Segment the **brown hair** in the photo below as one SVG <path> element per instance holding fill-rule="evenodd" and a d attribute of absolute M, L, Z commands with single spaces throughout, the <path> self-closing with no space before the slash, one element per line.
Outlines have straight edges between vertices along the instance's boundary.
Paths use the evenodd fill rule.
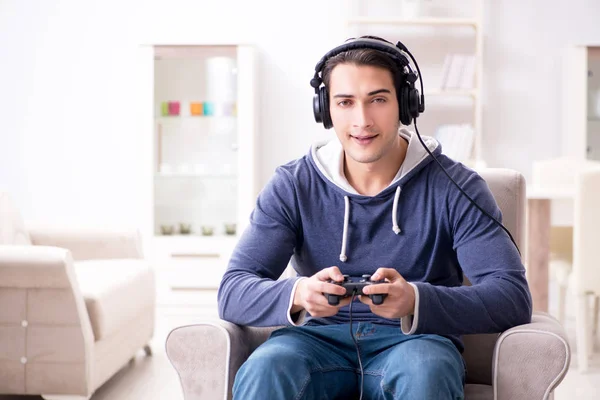
<path fill-rule="evenodd" d="M 321 78 L 325 86 L 328 90 L 332 71 L 337 65 L 344 64 L 353 64 L 359 66 L 372 66 L 382 68 L 388 70 L 392 74 L 393 82 L 398 96 L 398 91 L 402 72 L 397 64 L 391 57 L 384 53 L 374 49 L 367 48 L 365 49 L 359 49 L 349 50 L 332 57 L 326 61 L 321 73 Z M 391 43 L 377 36 L 362 36 L 359 38 L 366 38 L 380 40 L 384 42 Z"/>

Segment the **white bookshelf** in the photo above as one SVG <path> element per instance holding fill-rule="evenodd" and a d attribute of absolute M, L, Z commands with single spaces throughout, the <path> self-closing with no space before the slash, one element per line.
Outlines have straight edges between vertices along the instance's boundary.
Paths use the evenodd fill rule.
<path fill-rule="evenodd" d="M 568 48 L 564 52 L 562 96 L 563 101 L 562 128 L 562 142 L 563 156 L 578 159 L 600 161 L 600 44 L 575 45 Z"/>
<path fill-rule="evenodd" d="M 458 29 L 470 31 L 469 38 L 474 43 L 470 54 L 474 60 L 472 75 L 472 84 L 465 87 L 459 87 L 445 88 L 442 84 L 432 87 L 427 87 L 428 77 L 424 70 L 431 66 L 420 63 L 420 67 L 424 76 L 426 112 L 428 113 L 428 106 L 432 101 L 436 102 L 449 103 L 461 98 L 468 100 L 470 119 L 469 123 L 473 128 L 474 133 L 471 154 L 467 160 L 460 160 L 473 167 L 484 167 L 486 163 L 482 155 L 482 112 L 483 54 L 483 0 L 473 0 L 473 8 L 469 16 L 404 16 L 401 7 L 397 9 L 398 3 L 394 2 L 388 5 L 389 12 L 377 16 L 360 14 L 372 3 L 359 0 L 355 0 L 350 15 L 347 20 L 347 26 L 351 36 L 370 34 L 381 36 L 378 32 L 384 27 L 388 28 L 388 32 L 394 32 L 393 37 L 387 34 L 383 37 L 392 41 L 395 37 L 408 46 L 410 50 L 414 51 L 404 38 L 403 29 L 408 28 L 413 32 L 418 31 L 430 33 L 430 29 Z M 433 125 L 443 125 L 447 122 L 442 116 L 434 121 Z M 445 69 L 445 65 L 440 65 L 439 70 Z M 441 34 L 439 40 L 444 39 Z M 427 132 L 428 136 L 433 132 Z"/>
<path fill-rule="evenodd" d="M 192 229 L 190 236 L 198 242 L 216 239 L 200 235 L 203 226 L 214 227 L 214 236 L 224 237 L 224 224 L 236 224 L 238 234 L 245 228 L 258 191 L 256 185 L 256 111 L 255 107 L 256 85 L 255 51 L 252 46 L 233 44 L 206 45 L 168 45 L 154 46 L 154 173 L 154 214 L 153 229 L 155 235 L 161 236 L 161 226 L 165 225 L 190 224 Z M 209 93 L 209 86 L 215 84 L 209 70 L 208 61 L 223 57 L 231 62 L 231 79 L 223 80 L 223 92 L 228 92 L 231 98 L 216 100 L 210 97 L 218 95 L 219 87 L 213 88 L 216 93 Z M 162 106 L 170 102 L 178 102 L 178 110 L 173 114 L 165 113 Z M 191 103 L 202 104 L 200 113 L 191 114 Z M 208 108 L 218 109 L 223 103 L 229 105 L 227 110 L 208 112 Z"/>
<path fill-rule="evenodd" d="M 259 189 L 257 185 L 257 89 L 256 49 L 251 45 L 235 43 L 189 43 L 174 45 L 166 43 L 143 45 L 146 74 L 152 76 L 152 89 L 144 88 L 145 97 L 152 97 L 151 110 L 144 112 L 152 143 L 149 149 L 152 161 L 148 173 L 151 184 L 151 212 L 145 239 L 147 253 L 157 271 L 158 285 L 162 288 L 159 304 L 188 306 L 192 298 L 202 291 L 216 289 L 225 270 L 232 250 L 248 223 Z M 223 93 L 228 93 L 228 98 L 218 98 L 222 78 L 215 79 L 210 72 L 210 62 L 220 58 L 228 62 L 231 80 L 224 81 Z M 173 234 L 165 234 L 161 226 L 172 226 Z M 190 225 L 191 232 L 180 231 L 180 224 Z M 226 226 L 235 225 L 235 233 L 227 232 Z M 171 112 L 169 103 L 177 103 L 179 107 Z M 202 232 L 205 227 L 213 227 L 213 233 Z M 200 113 L 192 104 L 202 104 Z M 223 68 L 212 68 L 218 75 Z"/>

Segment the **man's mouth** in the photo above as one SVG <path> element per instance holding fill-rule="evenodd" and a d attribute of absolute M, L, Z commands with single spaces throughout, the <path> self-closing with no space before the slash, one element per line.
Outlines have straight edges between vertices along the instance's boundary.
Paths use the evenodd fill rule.
<path fill-rule="evenodd" d="M 378 135 L 363 135 L 357 136 L 351 135 L 352 140 L 359 144 L 364 145 L 371 143 L 377 136 Z"/>

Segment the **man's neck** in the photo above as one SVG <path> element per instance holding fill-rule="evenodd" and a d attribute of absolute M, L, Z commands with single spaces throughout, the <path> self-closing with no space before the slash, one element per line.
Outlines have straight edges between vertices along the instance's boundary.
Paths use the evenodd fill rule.
<path fill-rule="evenodd" d="M 379 160 L 375 163 L 359 163 L 351 159 L 344 154 L 344 174 L 349 184 L 360 194 L 370 196 L 376 195 L 389 186 L 392 181 L 397 174 L 406 156 L 408 145 L 407 141 L 399 136 L 398 146 L 386 157 Z"/>

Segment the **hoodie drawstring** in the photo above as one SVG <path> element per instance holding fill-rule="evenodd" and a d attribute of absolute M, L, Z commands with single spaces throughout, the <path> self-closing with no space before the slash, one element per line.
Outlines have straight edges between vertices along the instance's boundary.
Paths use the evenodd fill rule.
<path fill-rule="evenodd" d="M 399 185 L 396 190 L 393 205 L 392 216 L 393 232 L 398 235 L 401 231 L 401 230 L 398 225 L 397 218 L 397 207 L 401 191 L 401 187 Z"/>
<path fill-rule="evenodd" d="M 350 209 L 349 198 L 348 196 L 344 196 L 345 205 L 344 220 L 343 230 L 342 245 L 340 256 L 339 258 L 341 262 L 346 262 L 347 260 L 346 251 L 347 235 Z"/>
<path fill-rule="evenodd" d="M 348 232 L 350 208 L 349 196 L 344 196 L 345 209 L 344 214 L 344 218 L 341 253 L 340 253 L 339 259 L 342 263 L 347 261 L 346 249 Z M 393 232 L 396 234 L 402 233 L 397 221 L 398 204 L 401 192 L 401 188 L 402 187 L 398 186 L 395 193 L 393 204 L 392 216 Z"/>

